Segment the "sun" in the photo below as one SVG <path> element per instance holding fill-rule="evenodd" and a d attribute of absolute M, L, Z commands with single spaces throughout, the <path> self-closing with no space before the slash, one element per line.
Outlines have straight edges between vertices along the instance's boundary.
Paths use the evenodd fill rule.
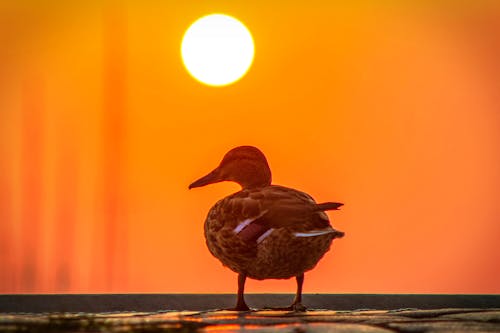
<path fill-rule="evenodd" d="M 183 62 L 188 72 L 197 80 L 205 84 L 213 86 L 223 86 L 236 82 L 246 74 L 252 64 L 254 56 L 254 42 L 251 34 L 244 24 L 235 18 L 224 14 L 212 14 L 203 17 L 194 22 L 187 30 L 183 38 L 181 46 L 181 53 Z"/>

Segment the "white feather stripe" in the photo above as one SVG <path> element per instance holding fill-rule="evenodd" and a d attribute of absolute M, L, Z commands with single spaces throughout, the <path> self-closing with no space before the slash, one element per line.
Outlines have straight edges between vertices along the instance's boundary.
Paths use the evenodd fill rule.
<path fill-rule="evenodd" d="M 234 231 L 236 234 L 240 232 L 247 226 L 256 219 L 254 218 L 248 218 L 238 224 L 234 230 Z"/>
<path fill-rule="evenodd" d="M 274 228 L 272 228 L 268 230 L 257 239 L 257 243 L 260 243 L 271 234 L 274 230 Z"/>
<path fill-rule="evenodd" d="M 257 219 L 261 217 L 266 213 L 267 213 L 267 209 L 260 214 L 260 215 L 250 218 L 248 218 L 244 220 L 237 225 L 233 231 L 233 232 L 237 234 L 240 232 L 251 223 Z"/>
<path fill-rule="evenodd" d="M 328 234 L 336 231 L 332 229 L 327 229 L 325 230 L 314 230 L 306 232 L 297 232 L 293 234 L 297 237 L 313 237 Z"/>

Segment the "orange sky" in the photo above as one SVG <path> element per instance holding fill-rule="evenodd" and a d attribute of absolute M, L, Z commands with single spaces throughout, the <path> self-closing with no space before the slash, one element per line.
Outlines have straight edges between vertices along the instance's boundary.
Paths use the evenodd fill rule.
<path fill-rule="evenodd" d="M 0 293 L 35 292 L 235 292 L 236 276 L 208 254 L 203 237 L 203 220 L 214 202 L 238 189 L 237 185 L 226 183 L 189 191 L 186 186 L 215 167 L 228 149 L 246 143 L 263 149 L 273 171 L 273 182 L 307 191 L 319 201 L 344 201 L 343 210 L 329 214 L 335 227 L 347 233 L 313 271 L 306 275 L 305 292 L 422 293 L 500 293 L 500 253 L 498 249 L 500 208 L 500 8 L 481 1 L 469 6 L 437 5 L 340 5 L 330 1 L 286 2 L 251 1 L 186 1 L 181 3 L 150 1 L 89 1 L 69 5 L 58 2 L 12 1 L 0 5 Z M 255 37 L 255 61 L 246 76 L 235 84 L 218 88 L 201 85 L 186 72 L 180 57 L 180 43 L 184 32 L 197 17 L 216 12 L 229 14 L 243 21 Z M 248 292 L 293 292 L 295 281 L 248 281 Z"/>

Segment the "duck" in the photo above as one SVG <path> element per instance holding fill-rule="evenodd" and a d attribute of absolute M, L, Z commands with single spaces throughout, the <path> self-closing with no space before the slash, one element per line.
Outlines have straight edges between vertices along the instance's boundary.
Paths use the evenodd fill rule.
<path fill-rule="evenodd" d="M 271 279 L 289 279 L 295 277 L 297 284 L 296 294 L 292 304 L 285 309 L 293 311 L 305 311 L 306 307 L 302 303 L 302 291 L 304 280 L 304 273 L 313 269 L 330 248 L 333 240 L 344 236 L 344 232 L 333 228 L 325 211 L 338 210 L 344 203 L 330 202 L 318 203 L 308 194 L 292 188 L 272 184 L 271 170 L 264 154 L 255 146 L 238 146 L 226 153 L 218 166 L 209 173 L 190 184 L 188 188 L 191 189 L 226 181 L 235 182 L 241 186 L 241 190 L 218 201 L 209 211 L 204 224 L 204 233 L 207 247 L 211 254 L 219 260 L 222 264 L 238 274 L 238 286 L 236 306 L 229 310 L 240 311 L 250 311 L 244 299 L 245 282 L 247 278 L 258 280 Z"/>

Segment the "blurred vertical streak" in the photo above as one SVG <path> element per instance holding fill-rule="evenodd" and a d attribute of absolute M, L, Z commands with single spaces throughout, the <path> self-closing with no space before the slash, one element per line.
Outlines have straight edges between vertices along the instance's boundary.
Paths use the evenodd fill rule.
<path fill-rule="evenodd" d="M 4 160 L 9 157 L 7 142 L 12 142 L 12 140 L 7 140 L 5 133 L 0 133 L 3 135 L 0 139 L 0 293 L 11 292 L 14 290 L 14 263 L 12 238 L 14 234 L 11 226 L 13 217 L 12 212 L 13 205 L 12 198 L 13 195 L 11 185 L 8 178 L 12 176 L 12 171 L 7 167 L 11 164 Z"/>
<path fill-rule="evenodd" d="M 126 283 L 126 254 L 127 238 L 123 190 L 124 164 L 126 101 L 126 80 L 127 38 L 125 4 L 117 0 L 110 0 L 105 3 L 104 14 L 103 57 L 104 102 L 103 109 L 103 154 L 102 179 L 104 214 L 103 228 L 104 254 L 103 259 L 104 263 L 105 291 L 115 291 L 124 287 Z"/>
<path fill-rule="evenodd" d="M 55 216 L 56 234 L 54 246 L 56 250 L 55 273 L 56 291 L 63 292 L 71 291 L 71 269 L 72 265 L 78 265 L 75 255 L 75 239 L 77 203 L 76 192 L 77 194 L 77 168 L 76 155 L 78 150 L 75 144 L 77 132 L 74 129 L 74 124 L 66 122 L 60 124 L 58 130 L 60 134 L 58 142 L 58 147 L 56 189 L 56 211 Z"/>
<path fill-rule="evenodd" d="M 37 288 L 37 278 L 40 271 L 40 260 L 39 256 L 41 243 L 40 239 L 42 224 L 42 197 L 43 155 L 44 101 L 43 94 L 44 88 L 42 78 L 34 75 L 27 78 L 23 87 L 21 119 L 22 124 L 21 133 L 21 204 L 20 218 L 22 238 L 21 243 L 21 269 L 20 280 L 21 292 L 34 292 Z"/>
<path fill-rule="evenodd" d="M 496 106 L 500 106 L 500 99 L 498 94 L 500 82 L 500 62 L 497 60 L 500 59 L 500 13 L 498 4 L 492 4 L 496 7 L 485 10 L 480 10 L 476 12 L 468 13 L 450 25 L 450 30 L 455 32 L 466 38 L 465 45 L 471 45 L 471 49 L 474 50 L 478 58 L 477 65 L 484 72 L 483 77 L 486 82 L 490 83 L 492 99 Z M 493 123 L 500 126 L 498 121 Z M 498 112 L 493 116 L 498 116 Z"/>

